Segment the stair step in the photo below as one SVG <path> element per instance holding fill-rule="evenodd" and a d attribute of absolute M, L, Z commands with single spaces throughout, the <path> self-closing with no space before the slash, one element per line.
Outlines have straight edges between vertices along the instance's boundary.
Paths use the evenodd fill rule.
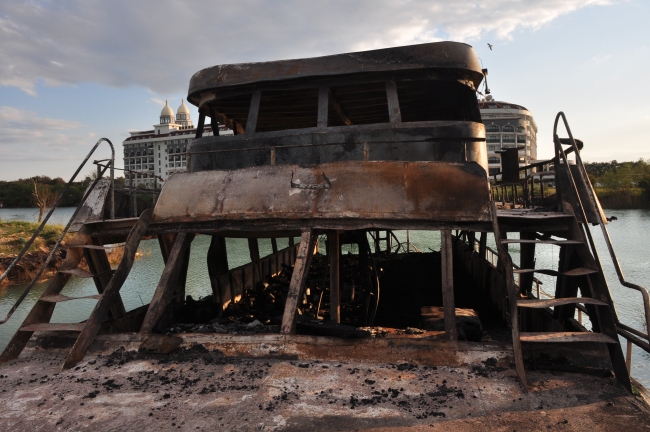
<path fill-rule="evenodd" d="M 123 247 L 125 243 L 118 243 L 120 244 L 108 245 L 93 245 L 89 244 L 83 245 L 72 245 L 68 247 L 70 248 L 81 248 L 86 249 L 107 250 L 112 250 L 116 248 Z"/>
<path fill-rule="evenodd" d="M 95 294 L 97 295 L 93 295 L 78 297 L 71 297 L 63 295 L 50 295 L 41 297 L 39 300 L 51 303 L 55 303 L 73 300 L 84 299 L 95 299 L 99 300 L 102 296 L 99 294 Z"/>
<path fill-rule="evenodd" d="M 586 268 L 575 268 L 577 269 L 573 269 L 563 273 L 565 274 L 563 275 L 570 276 L 581 276 L 585 275 L 598 273 L 598 271 L 592 269 Z"/>
<path fill-rule="evenodd" d="M 520 341 L 523 342 L 548 343 L 553 342 L 587 342 L 610 343 L 617 343 L 619 342 L 601 333 L 585 332 L 522 332 L 520 335 Z"/>
<path fill-rule="evenodd" d="M 534 273 L 538 273 L 545 274 L 551 276 L 556 276 L 560 275 L 560 273 L 554 270 L 546 269 L 515 269 L 514 268 L 513 273 L 517 274 Z"/>
<path fill-rule="evenodd" d="M 592 269 L 584 268 L 576 268 L 563 273 L 561 273 L 555 270 L 547 269 L 514 269 L 513 273 L 517 274 L 532 273 L 539 273 L 548 275 L 553 276 L 558 276 L 561 274 L 572 277 L 573 276 L 580 276 L 597 273 L 597 271 Z"/>
<path fill-rule="evenodd" d="M 558 219 L 556 220 L 573 218 L 573 215 L 560 212 L 547 212 L 533 211 L 525 209 L 499 209 L 497 212 L 497 218 L 502 218 L 517 219 L 531 221 L 537 220 Z"/>
<path fill-rule="evenodd" d="M 607 303 L 601 301 L 590 297 L 568 297 L 566 298 L 542 299 L 521 299 L 517 300 L 517 304 L 519 307 L 534 308 L 543 308 L 552 307 L 569 304 L 576 304 L 580 303 L 585 304 L 591 304 L 603 306 L 607 306 Z"/>
<path fill-rule="evenodd" d="M 72 268 L 74 269 L 63 270 L 59 270 L 59 273 L 71 274 L 77 277 L 84 278 L 88 278 L 105 275 L 106 274 L 110 274 L 114 273 L 114 270 L 107 271 L 99 274 L 95 275 L 89 271 L 78 268 Z"/>
<path fill-rule="evenodd" d="M 33 331 L 31 332 L 40 331 L 74 331 L 81 332 L 86 324 L 84 323 L 37 323 L 20 328 L 20 331 Z"/>
<path fill-rule="evenodd" d="M 501 244 L 510 244 L 514 243 L 527 244 L 549 244 L 561 246 L 562 245 L 576 245 L 585 244 L 581 241 L 575 240 L 542 240 L 520 239 L 505 239 L 501 240 Z"/>

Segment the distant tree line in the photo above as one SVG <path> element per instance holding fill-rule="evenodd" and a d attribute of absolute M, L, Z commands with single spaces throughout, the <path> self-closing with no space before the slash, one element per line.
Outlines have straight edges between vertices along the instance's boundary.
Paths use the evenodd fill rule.
<path fill-rule="evenodd" d="M 650 204 L 650 163 L 642 158 L 634 162 L 619 162 L 615 160 L 608 162 L 586 162 L 585 167 L 589 176 L 590 180 L 595 188 L 605 190 L 610 193 L 624 194 L 637 194 L 645 204 Z"/>
<path fill-rule="evenodd" d="M 48 194 L 51 196 L 58 196 L 62 191 L 66 183 L 66 181 L 59 177 L 53 179 L 46 176 L 37 176 L 29 178 L 12 181 L 0 181 L 0 202 L 4 208 L 33 207 L 39 207 L 38 199 L 35 199 L 35 183 L 37 186 L 39 194 Z M 71 184 L 58 206 L 62 207 L 76 206 L 80 203 L 86 189 L 93 179 L 94 175 L 88 175 L 83 181 L 75 182 Z M 124 182 L 123 178 L 116 178 L 116 187 L 120 187 Z"/>

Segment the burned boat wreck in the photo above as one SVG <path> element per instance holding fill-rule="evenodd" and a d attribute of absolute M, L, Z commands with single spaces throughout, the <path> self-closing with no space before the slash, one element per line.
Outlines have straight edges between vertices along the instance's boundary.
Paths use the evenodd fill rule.
<path fill-rule="evenodd" d="M 619 322 L 588 224 L 599 225 L 606 236 L 605 220 L 578 153 L 583 143 L 574 139 L 563 115 L 557 115 L 554 139 L 555 158 L 520 168 L 516 149 L 504 149 L 503 172 L 489 179 L 484 129 L 475 94 L 485 75 L 472 48 L 466 44 L 443 42 L 307 59 L 217 66 L 197 72 L 190 81 L 187 100 L 199 109 L 197 136 L 187 150 L 188 172 L 174 174 L 164 185 L 154 208 L 142 211 L 136 218 L 112 218 L 111 185 L 96 193 L 101 206 L 80 224 L 64 262 L 1 356 L 3 362 L 17 358 L 34 333 L 75 332 L 75 342 L 62 367 L 67 370 L 80 362 L 98 334 L 137 333 L 142 339 L 184 322 L 226 322 L 230 315 L 265 328 L 264 334 L 241 335 L 236 341 L 215 334 L 214 347 L 232 355 L 277 355 L 401 359 L 437 364 L 460 349 L 459 338 L 477 346 L 487 341 L 506 340 L 523 390 L 527 388 L 524 354 L 565 347 L 563 353 L 585 349 L 605 355 L 617 380 L 630 391 L 631 382 L 619 335 L 649 352 L 648 335 Z M 131 269 L 139 242 L 157 237 L 166 264 L 150 304 L 126 313 L 119 292 Z M 86 322 L 75 324 L 50 323 L 53 311 L 58 302 L 75 300 L 60 294 L 72 275 L 92 277 L 98 289 L 97 304 Z M 196 304 L 184 294 L 191 244 L 196 235 L 212 236 L 206 259 L 213 296 Z M 396 230 L 439 231 L 441 251 L 397 253 Z M 227 237 L 248 238 L 252 263 L 233 269 L 228 266 Z M 559 248 L 559 265 L 553 269 L 535 268 L 535 252 L 542 247 Z M 553 276 L 557 280 L 554 298 L 541 298 L 535 288 L 535 273 Z M 125 241 L 124 258 L 115 271 L 109 268 L 105 248 Z M 232 128 L 234 136 L 202 136 L 207 118 Z M 273 254 L 260 258 L 258 239 L 272 239 Z M 298 333 L 320 335 L 319 346 L 302 345 Z M 182 318 L 190 305 L 208 311 L 203 317 Z M 515 266 L 507 247 L 519 244 L 521 261 Z M 557 136 L 558 120 L 563 119 L 569 138 Z M 380 334 L 389 342 L 369 342 L 362 337 Z M 488 233 L 495 238 L 496 250 L 488 248 Z M 337 345 L 337 337 L 360 337 Z M 342 254 L 343 245 L 351 245 L 354 253 Z M 576 316 L 588 317 L 589 331 Z M 89 273 L 77 268 L 85 258 Z M 634 285 L 644 296 L 648 311 L 647 291 Z M 279 239 L 286 239 L 287 248 L 278 248 Z M 551 183 L 556 193 L 547 197 Z M 442 356 L 434 350 L 450 350 Z"/>

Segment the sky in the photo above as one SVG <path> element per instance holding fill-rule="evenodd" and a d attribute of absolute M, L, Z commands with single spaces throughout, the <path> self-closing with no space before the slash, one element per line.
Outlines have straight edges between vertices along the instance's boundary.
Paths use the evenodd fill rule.
<path fill-rule="evenodd" d="M 114 0 L 3 0 L 0 4 L 0 180 L 13 180 L 39 175 L 68 179 L 97 140 L 104 136 L 112 141 L 116 149 L 118 167 L 122 167 L 122 141 L 134 130 L 151 129 L 167 99 L 175 112 L 186 92 L 192 74 L 212 65 L 308 57 L 445 40 L 472 44 L 488 73 L 488 83 L 495 99 L 522 105 L 531 111 L 538 126 L 538 159 L 552 156 L 552 126 L 557 111 L 565 111 L 575 136 L 584 141 L 583 160 L 597 161 L 650 159 L 650 91 L 646 82 L 650 73 L 650 2 L 646 0 L 491 0 L 467 2 L 458 0 L 319 0 L 246 0 L 230 1 Z M 109 157 L 109 149 L 104 143 L 93 159 Z M 189 105 L 195 122 L 198 117 L 196 107 Z M 91 165 L 81 173 L 92 172 Z"/>

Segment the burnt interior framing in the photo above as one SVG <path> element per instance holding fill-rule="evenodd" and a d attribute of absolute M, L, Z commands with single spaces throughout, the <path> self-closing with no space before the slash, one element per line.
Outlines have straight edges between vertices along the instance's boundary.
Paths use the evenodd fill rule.
<path fill-rule="evenodd" d="M 238 134 L 251 133 L 248 116 L 255 115 L 252 95 L 259 90 L 261 99 L 255 133 L 316 127 L 329 127 L 374 124 L 394 124 L 404 122 L 450 120 L 482 122 L 477 107 L 460 109 L 459 102 L 468 102 L 467 95 L 473 95 L 475 90 L 469 78 L 449 71 L 424 70 L 394 73 L 357 74 L 353 76 L 317 79 L 312 80 L 269 83 L 218 89 L 202 96 L 203 103 L 199 107 L 200 114 L 217 119 Z M 417 98 L 418 91 L 427 98 L 432 95 L 435 103 L 425 106 L 424 97 Z M 401 111 L 405 108 L 408 114 L 402 119 Z M 197 131 L 199 137 L 203 131 Z"/>

